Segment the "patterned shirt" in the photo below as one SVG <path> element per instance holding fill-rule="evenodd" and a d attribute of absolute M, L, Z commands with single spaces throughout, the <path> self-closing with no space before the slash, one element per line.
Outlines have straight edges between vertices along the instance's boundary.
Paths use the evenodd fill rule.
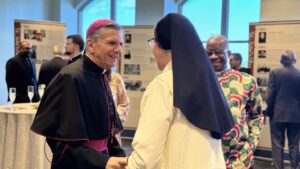
<path fill-rule="evenodd" d="M 223 150 L 227 168 L 230 169 L 242 169 L 251 168 L 254 162 L 253 160 L 254 156 L 254 151 L 259 139 L 263 124 L 262 101 L 258 88 L 257 84 L 255 80 L 251 75 L 230 69 L 217 73 L 217 76 L 232 113 L 235 123 L 234 127 L 224 136 L 222 141 L 223 145 Z"/>

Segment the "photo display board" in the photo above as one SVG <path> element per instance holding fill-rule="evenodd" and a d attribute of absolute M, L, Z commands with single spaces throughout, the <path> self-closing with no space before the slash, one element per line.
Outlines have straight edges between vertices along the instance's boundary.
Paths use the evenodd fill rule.
<path fill-rule="evenodd" d="M 270 70 L 276 68 L 281 67 L 280 60 L 281 52 L 287 49 L 293 50 L 297 56 L 300 56 L 300 21 L 278 21 L 274 22 L 267 22 L 251 23 L 250 25 L 249 62 L 251 68 L 252 74 L 256 79 L 262 95 L 264 102 L 266 98 L 267 84 Z M 296 62 L 296 67 L 300 68 L 300 62 Z"/>
<path fill-rule="evenodd" d="M 123 36 L 124 42 L 122 50 L 122 55 L 120 60 L 120 64 L 119 71 L 125 83 L 126 88 L 128 95 L 130 99 L 130 108 L 127 121 L 126 121 L 123 128 L 130 129 L 136 129 L 140 115 L 140 105 L 141 99 L 146 88 L 148 84 L 152 81 L 154 77 L 160 73 L 157 66 L 154 56 L 152 52 L 152 48 L 148 44 L 148 40 L 154 37 L 153 26 L 136 26 L 128 27 L 124 26 L 123 29 Z"/>
<path fill-rule="evenodd" d="M 29 41 L 32 45 L 32 47 L 36 53 L 36 65 L 37 75 L 39 71 L 42 62 L 47 61 L 53 58 L 53 49 L 54 45 L 60 43 L 64 44 L 66 36 L 66 27 L 64 23 L 55 22 L 49 21 L 37 21 L 19 20 L 15 20 L 14 22 L 15 38 L 15 54 L 19 53 L 18 52 L 19 46 L 19 42 L 24 40 Z"/>
<path fill-rule="evenodd" d="M 263 99 L 263 109 L 265 110 L 267 106 L 266 102 L 267 92 L 267 85 L 270 71 L 275 68 L 278 68 L 282 66 L 280 63 L 281 52 L 287 49 L 293 50 L 297 56 L 300 56 L 300 20 L 298 21 L 275 21 L 265 22 L 251 23 L 249 27 L 250 34 L 249 35 L 249 66 L 251 69 L 252 74 L 256 79 L 259 87 L 260 93 Z M 263 132 L 261 136 L 260 140 L 258 144 L 258 149 L 271 151 L 271 147 L 270 128 L 268 117 L 265 120 Z M 300 68 L 300 61 L 296 62 L 296 67 Z M 284 150 L 287 151 L 288 147 L 286 143 Z M 256 151 L 257 153 L 260 151 Z"/>

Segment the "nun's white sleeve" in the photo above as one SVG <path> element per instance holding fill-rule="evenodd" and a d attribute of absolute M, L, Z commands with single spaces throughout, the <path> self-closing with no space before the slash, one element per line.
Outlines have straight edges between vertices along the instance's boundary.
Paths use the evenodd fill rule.
<path fill-rule="evenodd" d="M 173 83 L 165 81 L 173 78 L 159 78 L 164 76 L 158 76 L 149 84 L 143 96 L 141 103 L 141 113 L 137 130 L 134 139 L 132 143 L 133 151 L 128 158 L 128 169 L 155 169 L 159 168 L 160 161 L 162 158 L 164 148 L 169 129 L 172 122 L 174 116 L 172 111 L 173 105 L 172 86 L 169 85 Z"/>

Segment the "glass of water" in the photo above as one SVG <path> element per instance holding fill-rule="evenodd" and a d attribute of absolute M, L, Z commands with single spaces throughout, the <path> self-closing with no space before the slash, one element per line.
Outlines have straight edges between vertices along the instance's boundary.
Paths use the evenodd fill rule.
<path fill-rule="evenodd" d="M 9 90 L 9 99 L 12 105 L 11 109 L 12 108 L 13 111 L 13 104 L 16 98 L 16 88 L 12 87 L 10 87 Z"/>
<path fill-rule="evenodd" d="M 40 98 L 41 99 L 44 93 L 45 85 L 46 84 L 40 84 L 38 87 L 38 91 Z"/>
<path fill-rule="evenodd" d="M 31 104 L 32 102 L 32 101 L 34 94 L 34 87 L 32 86 L 28 86 L 27 88 L 27 92 L 30 102 Z"/>

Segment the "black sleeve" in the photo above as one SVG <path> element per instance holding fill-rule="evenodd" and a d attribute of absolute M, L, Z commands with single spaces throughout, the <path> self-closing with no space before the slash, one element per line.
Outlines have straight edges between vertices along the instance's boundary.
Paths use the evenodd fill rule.
<path fill-rule="evenodd" d="M 122 147 L 120 145 L 118 141 L 114 135 L 113 139 L 109 139 L 109 141 L 107 145 L 110 157 L 111 156 L 122 157 L 126 157 L 126 154 Z"/>
<path fill-rule="evenodd" d="M 38 84 L 46 84 L 47 85 L 45 78 L 46 77 L 43 66 L 42 64 L 41 67 L 39 74 L 38 80 Z"/>
<path fill-rule="evenodd" d="M 275 72 L 273 71 L 271 71 L 269 75 L 269 78 L 267 86 L 267 104 L 266 115 L 270 117 L 271 118 L 272 118 L 275 104 L 276 96 L 276 82 L 275 77 L 276 79 Z"/>
<path fill-rule="evenodd" d="M 12 60 L 8 60 L 6 64 L 6 79 L 8 90 L 11 87 L 17 87 L 17 67 L 16 62 L 15 62 Z"/>
<path fill-rule="evenodd" d="M 21 78 L 19 77 L 18 76 L 18 72 L 19 68 L 17 62 L 14 60 L 11 59 L 7 61 L 6 66 L 6 76 L 7 90 L 9 93 L 9 88 L 12 87 L 18 88 L 18 78 Z M 24 97 L 20 94 L 21 92 L 17 90 L 16 94 L 16 98 L 15 103 L 18 102 L 25 100 L 26 100 L 26 98 L 22 98 Z"/>
<path fill-rule="evenodd" d="M 109 161 L 109 156 L 108 156 L 97 151 L 91 148 L 87 147 L 82 144 L 82 142 L 68 142 L 56 140 L 51 139 L 47 138 L 47 142 L 51 149 L 53 153 L 52 166 L 52 168 L 59 169 L 70 169 L 68 168 L 77 169 L 105 169 L 108 159 Z"/>

